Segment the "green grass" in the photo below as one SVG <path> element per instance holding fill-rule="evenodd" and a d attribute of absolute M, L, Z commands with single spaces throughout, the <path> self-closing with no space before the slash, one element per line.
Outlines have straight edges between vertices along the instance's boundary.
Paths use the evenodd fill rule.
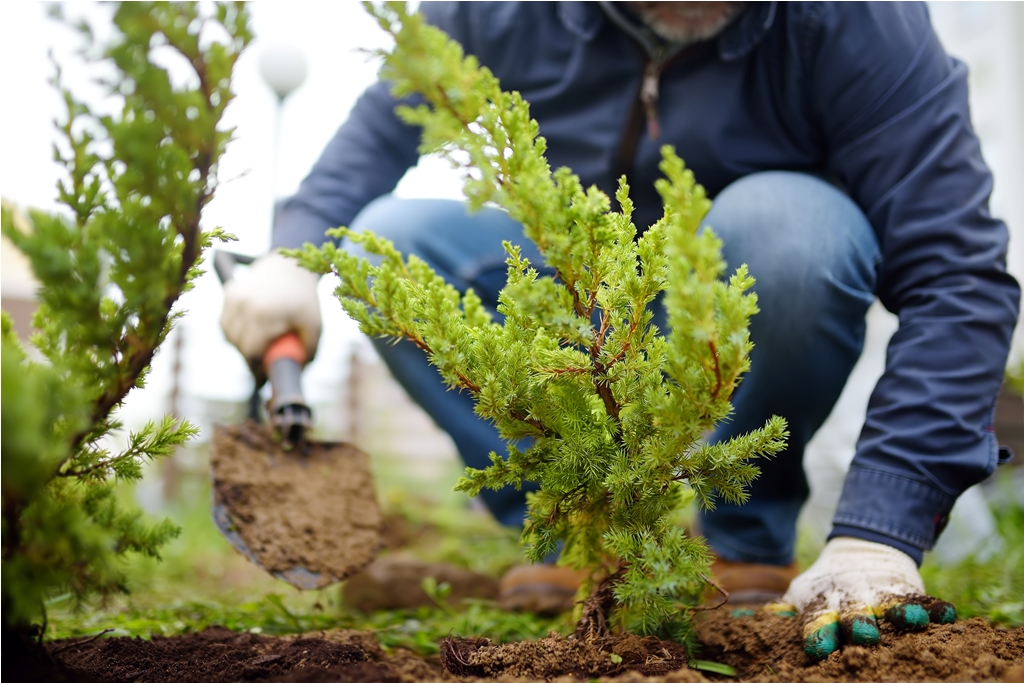
<path fill-rule="evenodd" d="M 168 636 L 200 631 L 209 626 L 218 625 L 239 631 L 270 635 L 280 635 L 342 628 L 373 631 L 384 648 L 406 648 L 422 655 L 437 654 L 439 641 L 448 635 L 483 636 L 497 643 L 540 638 L 552 630 L 567 633 L 573 628 L 567 617 L 544 619 L 529 615 L 505 612 L 486 601 L 469 601 L 459 610 L 446 608 L 382 611 L 367 615 L 351 612 L 318 602 L 308 605 L 297 604 L 278 593 L 268 593 L 254 600 L 242 602 L 188 599 L 148 607 L 129 600 L 123 605 L 73 616 L 67 613 L 51 616 L 47 637 L 58 638 L 94 635 L 104 631 L 110 636 Z"/>
<path fill-rule="evenodd" d="M 1004 503 L 992 506 L 1001 543 L 998 548 L 982 559 L 970 557 L 954 565 L 941 566 L 926 560 L 921 571 L 929 594 L 939 597 L 955 605 L 961 618 L 982 616 L 997 624 L 1012 627 L 1024 626 L 1024 507 L 1011 501 L 1013 496 L 1007 496 Z M 1021 477 L 1013 478 L 1005 474 L 995 483 L 996 487 L 1020 486 Z"/>
<path fill-rule="evenodd" d="M 1006 382 L 1017 394 L 1024 395 L 1024 357 L 1020 357 L 1014 365 L 1007 367 L 1006 374 Z"/>

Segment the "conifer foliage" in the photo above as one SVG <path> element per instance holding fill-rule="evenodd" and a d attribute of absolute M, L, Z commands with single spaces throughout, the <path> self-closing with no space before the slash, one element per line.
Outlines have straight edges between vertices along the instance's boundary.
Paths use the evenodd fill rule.
<path fill-rule="evenodd" d="M 469 493 L 535 480 L 541 489 L 532 496 L 522 537 L 529 560 L 538 561 L 561 547 L 561 563 L 592 571 L 578 631 L 596 635 L 614 627 L 687 639 L 691 612 L 708 583 L 709 552 L 700 540 L 687 536 L 674 519 L 687 494 L 709 507 L 715 494 L 729 501 L 744 501 L 746 487 L 758 472 L 751 459 L 781 451 L 786 434 L 784 420 L 775 417 L 759 430 L 724 443 L 707 444 L 703 438 L 731 412 L 730 399 L 749 363 L 748 318 L 757 311 L 752 279 L 742 265 L 726 280 L 720 242 L 711 229 L 697 230 L 711 203 L 672 149 L 665 146 L 657 188 L 664 202 L 664 218 L 640 233 L 631 221 L 632 205 L 624 178 L 616 194 L 619 212 L 601 190 L 585 188 L 569 169 L 550 170 L 537 126 L 519 93 L 502 91 L 496 78 L 452 40 L 397 3 L 368 7 L 397 45 L 384 58 L 382 75 L 400 98 L 420 92 L 427 104 L 399 107 L 401 118 L 423 129 L 421 152 L 441 154 L 465 172 L 464 192 L 472 208 L 493 201 L 519 222 L 557 276 L 542 276 L 514 244 L 507 244 L 507 280 L 497 307 L 504 320 L 497 324 L 474 291 L 460 294 L 413 254 L 405 258 L 387 241 L 369 233 L 337 229 L 333 235 L 362 245 L 376 260 L 372 263 L 328 244 L 292 252 L 311 270 L 336 273 L 342 281 L 336 292 L 344 309 L 368 335 L 410 340 L 425 352 L 449 388 L 472 393 L 477 415 L 494 423 L 509 447 L 505 458 L 492 452 L 488 469 L 467 471 L 457 488 Z M 667 336 L 653 326 L 651 308 L 663 293 L 670 329 Z"/>
<path fill-rule="evenodd" d="M 2 336 L 2 602 L 4 637 L 43 617 L 46 598 L 69 592 L 77 602 L 126 590 L 121 557 L 130 551 L 156 556 L 160 545 L 179 533 L 169 521 L 150 523 L 115 497 L 114 482 L 138 480 L 144 461 L 167 455 L 198 432 L 193 425 L 169 417 L 129 435 L 126 448 L 115 448 L 109 436 L 123 427 L 112 414 L 133 387 L 142 386 L 151 361 L 179 314 L 171 309 L 199 273 L 202 251 L 214 241 L 228 238 L 221 230 L 201 231 L 200 214 L 216 189 L 218 164 L 232 133 L 218 124 L 232 96 L 230 85 L 233 64 L 250 39 L 247 14 L 239 3 L 202 8 L 194 3 L 124 3 L 114 8 L 111 38 L 97 45 L 88 26 L 80 26 L 89 59 L 112 65 L 116 77 L 105 84 L 121 112 L 112 116 L 96 113 L 56 80 L 68 108 L 54 156 L 67 172 L 58 186 L 59 200 L 68 210 L 64 216 L 32 211 L 25 217 L 3 206 L 3 232 L 29 260 L 39 284 L 33 354 L 20 345 L 4 313 Z M 177 82 L 152 57 L 156 50 L 190 67 L 183 85 Z"/>

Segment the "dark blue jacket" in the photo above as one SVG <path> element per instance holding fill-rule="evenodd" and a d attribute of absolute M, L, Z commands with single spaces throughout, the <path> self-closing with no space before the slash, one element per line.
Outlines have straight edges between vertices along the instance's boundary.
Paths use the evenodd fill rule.
<path fill-rule="evenodd" d="M 877 295 L 901 322 L 888 350 L 887 368 L 872 397 L 857 452 L 835 520 L 836 532 L 887 542 L 920 557 L 922 548 L 930 548 L 957 495 L 993 471 L 1000 454 L 992 434 L 992 413 L 1018 311 L 1019 286 L 1005 270 L 1007 230 L 987 209 L 992 182 L 969 118 L 966 67 L 946 54 L 933 31 L 924 4 L 854 3 L 755 3 L 716 39 L 669 57 L 663 66 L 594 2 L 424 3 L 423 12 L 498 76 L 504 89 L 522 92 L 547 141 L 551 167 L 569 166 L 586 185 L 595 184 L 612 196 L 618 175 L 629 175 L 638 226 L 649 225 L 661 215 L 661 203 L 654 190 L 660 145 L 671 143 L 712 196 L 742 176 L 767 169 L 817 173 L 842 187 L 865 212 L 877 235 L 883 253 Z M 379 83 L 368 88 L 295 195 L 278 208 L 274 246 L 323 242 L 325 228 L 348 224 L 368 202 L 392 190 L 407 169 L 417 162 L 418 130 L 399 123 L 387 85 Z M 653 141 L 638 97 L 645 68 L 658 79 L 659 97 L 652 105 L 661 134 Z"/>

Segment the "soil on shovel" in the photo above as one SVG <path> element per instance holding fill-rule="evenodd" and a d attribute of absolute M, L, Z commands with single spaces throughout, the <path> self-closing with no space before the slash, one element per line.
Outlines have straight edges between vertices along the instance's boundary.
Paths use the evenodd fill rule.
<path fill-rule="evenodd" d="M 320 577 L 323 584 L 339 582 L 369 564 L 383 546 L 381 534 L 382 520 L 376 500 L 366 455 L 346 444 L 309 444 L 308 454 L 286 453 L 273 440 L 266 426 L 250 421 L 234 427 L 218 427 L 215 434 L 212 460 L 215 500 L 229 510 L 231 522 L 247 548 L 269 573 L 280 576 L 299 566 Z"/>
<path fill-rule="evenodd" d="M 997 628 L 978 618 L 947 625 L 931 625 L 922 633 L 898 635 L 883 624 L 881 644 L 873 648 L 849 647 L 820 662 L 812 662 L 801 650 L 798 621 L 758 612 L 747 614 L 733 609 L 704 614 L 697 631 L 703 646 L 700 658 L 732 665 L 738 671 L 735 679 L 689 669 L 684 651 L 678 644 L 634 636 L 614 636 L 586 642 L 554 634 L 542 640 L 492 646 L 484 639 L 445 639 L 440 658 L 422 658 L 403 650 L 384 652 L 371 633 L 341 630 L 287 637 L 267 637 L 212 627 L 200 633 L 148 641 L 136 638 L 82 639 L 50 643 L 46 647 L 57 664 L 81 680 L 185 683 L 189 681 L 332 681 L 352 683 L 402 683 L 463 680 L 538 681 L 613 680 L 632 683 L 693 683 L 731 680 L 762 683 L 861 681 L 983 681 L 1024 683 L 1024 629 Z"/>

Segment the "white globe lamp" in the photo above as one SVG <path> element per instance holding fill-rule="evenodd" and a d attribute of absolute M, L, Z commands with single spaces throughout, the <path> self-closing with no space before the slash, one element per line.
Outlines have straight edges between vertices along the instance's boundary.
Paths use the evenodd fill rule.
<path fill-rule="evenodd" d="M 275 93 L 281 102 L 303 83 L 307 75 L 307 64 L 302 52 L 292 46 L 283 44 L 269 45 L 262 53 L 259 65 L 262 78 Z"/>

